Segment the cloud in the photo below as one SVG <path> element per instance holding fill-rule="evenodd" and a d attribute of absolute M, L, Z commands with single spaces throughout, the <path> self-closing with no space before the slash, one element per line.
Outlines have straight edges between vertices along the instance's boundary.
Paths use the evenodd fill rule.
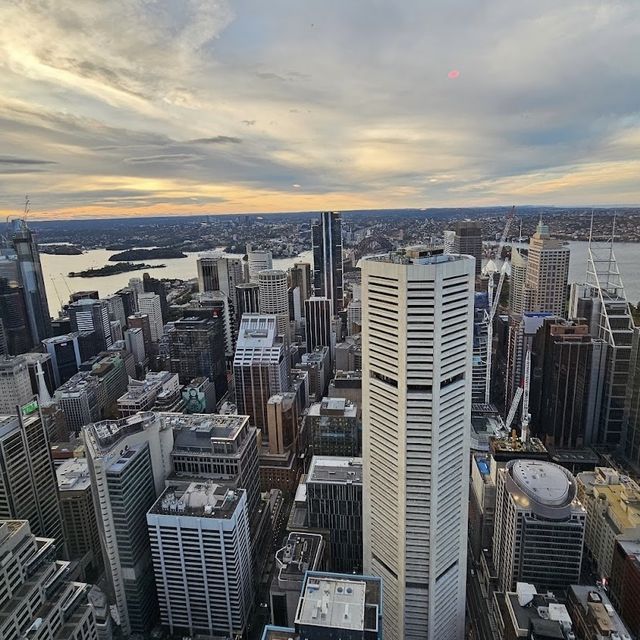
<path fill-rule="evenodd" d="M 640 183 L 631 179 L 640 153 L 640 4 L 624 0 L 541 0 L 537 3 L 461 0 L 349 3 L 332 0 L 280 0 L 275 3 L 217 0 L 10 0 L 0 4 L 0 128 L 2 135 L 0 190 L 13 202 L 25 192 L 57 215 L 73 215 L 73 207 L 98 214 L 108 198 L 108 210 L 144 201 L 145 211 L 186 211 L 188 197 L 196 197 L 203 211 L 307 210 L 311 208 L 399 207 L 524 202 L 559 204 L 639 201 Z M 454 82 L 446 76 L 453 69 L 461 71 Z"/>
<path fill-rule="evenodd" d="M 28 158 L 16 157 L 4 156 L 0 156 L 0 164 L 21 165 L 43 165 L 54 164 L 56 163 L 51 161 L 45 160 Z"/>
<path fill-rule="evenodd" d="M 179 163 L 190 162 L 196 160 L 197 156 L 190 154 L 165 154 L 163 155 L 156 155 L 137 157 L 126 158 L 124 162 L 135 164 L 156 163 L 175 162 Z"/>
<path fill-rule="evenodd" d="M 187 142 L 193 144 L 238 144 L 242 143 L 242 139 L 237 137 L 231 136 L 218 135 L 218 136 L 209 137 L 192 139 Z"/>

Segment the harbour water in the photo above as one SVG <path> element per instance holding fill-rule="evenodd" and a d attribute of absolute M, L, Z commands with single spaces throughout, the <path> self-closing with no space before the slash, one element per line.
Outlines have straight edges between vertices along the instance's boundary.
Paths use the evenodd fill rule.
<path fill-rule="evenodd" d="M 57 317 L 62 304 L 68 303 L 70 293 L 88 290 L 97 290 L 101 298 L 108 295 L 127 285 L 130 278 L 142 278 L 142 274 L 146 271 L 154 278 L 171 278 L 187 280 L 197 277 L 196 260 L 201 253 L 188 253 L 186 258 L 147 260 L 134 261 L 151 265 L 164 263 L 164 268 L 126 272 L 103 277 L 81 278 L 69 278 L 67 274 L 73 271 L 82 271 L 92 267 L 97 268 L 110 264 L 107 259 L 116 252 L 100 249 L 88 251 L 78 256 L 40 254 L 50 312 L 53 317 Z M 286 270 L 296 262 L 312 262 L 311 251 L 307 251 L 296 257 L 273 259 L 273 268 Z M 241 258 L 243 254 L 228 254 L 219 249 L 216 254 Z"/>
<path fill-rule="evenodd" d="M 106 296 L 125 286 L 132 277 L 142 277 L 143 271 L 127 272 L 104 277 L 90 278 L 70 278 L 66 275 L 72 271 L 80 271 L 93 267 L 101 267 L 108 264 L 108 257 L 116 252 L 104 250 L 90 250 L 79 256 L 41 254 L 41 258 L 50 310 L 53 317 L 57 316 L 62 303 L 68 302 L 69 293 L 84 290 L 97 290 L 101 296 Z M 640 301 L 640 244 L 619 242 L 615 246 L 615 252 L 629 301 L 636 304 Z M 158 278 L 177 278 L 185 280 L 197 277 L 196 261 L 200 253 L 189 253 L 185 259 L 145 260 L 146 264 L 166 264 L 165 268 L 155 269 L 148 271 L 152 276 Z M 588 242 L 569 242 L 571 251 L 569 281 L 574 282 L 585 281 L 588 250 Z M 273 260 L 274 268 L 286 270 L 296 262 L 312 262 L 311 252 L 307 251 L 296 257 Z M 219 250 L 220 255 L 243 257 L 239 254 L 226 254 Z"/>

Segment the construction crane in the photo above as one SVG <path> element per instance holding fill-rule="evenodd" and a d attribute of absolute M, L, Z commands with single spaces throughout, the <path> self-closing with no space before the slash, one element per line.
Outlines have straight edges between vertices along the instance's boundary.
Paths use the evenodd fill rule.
<path fill-rule="evenodd" d="M 485 386 L 485 404 L 490 404 L 490 392 L 492 361 L 493 323 L 499 304 L 500 297 L 506 274 L 506 261 L 502 267 L 497 287 L 494 291 L 494 270 L 489 275 L 488 292 L 489 310 L 485 315 L 485 320 L 487 327 L 487 344 L 486 363 Z M 503 248 L 515 215 L 515 205 L 507 215 L 505 225 L 499 243 L 496 255 L 498 259 L 501 257 Z"/>
<path fill-rule="evenodd" d="M 521 441 L 526 442 L 529 438 L 529 425 L 530 419 L 529 406 L 530 384 L 531 360 L 531 351 L 528 349 L 525 357 L 524 370 L 521 384 L 516 391 L 508 414 L 505 423 L 505 430 L 508 432 L 512 424 L 521 400 L 522 400 L 521 429 Z"/>

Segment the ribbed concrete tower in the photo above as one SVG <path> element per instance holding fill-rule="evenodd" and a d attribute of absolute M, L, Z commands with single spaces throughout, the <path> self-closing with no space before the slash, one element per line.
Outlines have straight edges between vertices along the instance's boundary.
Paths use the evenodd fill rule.
<path fill-rule="evenodd" d="M 363 492 L 364 572 L 384 578 L 384 636 L 386 640 L 460 640 L 464 637 L 469 440 L 471 402 L 473 305 L 475 262 L 470 256 L 442 255 L 412 260 L 399 256 L 367 259 L 362 266 L 363 440 L 364 481 Z"/>

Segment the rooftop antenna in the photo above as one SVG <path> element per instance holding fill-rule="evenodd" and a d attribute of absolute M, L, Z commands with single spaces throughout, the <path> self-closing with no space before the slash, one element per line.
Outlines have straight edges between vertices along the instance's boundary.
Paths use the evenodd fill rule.
<path fill-rule="evenodd" d="M 25 222 L 30 212 L 30 200 L 28 195 L 25 195 L 24 216 L 23 218 Z"/>

